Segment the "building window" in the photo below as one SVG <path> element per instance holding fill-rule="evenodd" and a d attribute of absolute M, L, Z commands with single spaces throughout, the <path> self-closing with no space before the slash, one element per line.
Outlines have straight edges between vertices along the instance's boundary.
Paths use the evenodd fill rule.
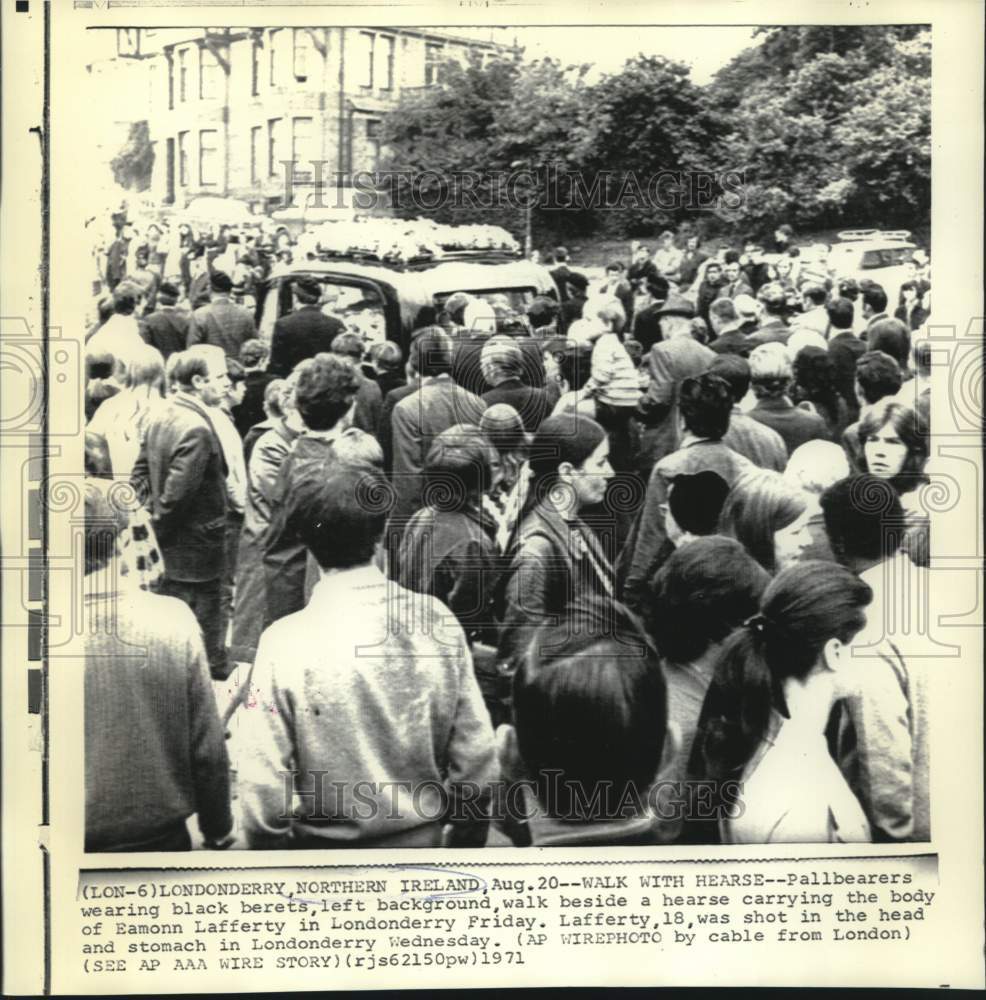
<path fill-rule="evenodd" d="M 306 82 L 312 69 L 311 58 L 313 43 L 309 30 L 305 28 L 295 28 L 293 40 L 293 74 L 297 82 Z"/>
<path fill-rule="evenodd" d="M 314 120 L 309 117 L 297 117 L 292 120 L 292 149 L 291 153 L 294 170 L 294 177 L 297 183 L 307 183 L 311 181 L 313 172 L 313 162 L 316 158 L 316 151 L 314 147 Z"/>
<path fill-rule="evenodd" d="M 373 33 L 367 32 L 361 32 L 359 38 L 359 49 L 356 62 L 359 76 L 359 85 L 364 88 L 372 89 L 374 82 L 374 47 L 375 37 Z"/>
<path fill-rule="evenodd" d="M 272 29 L 269 34 L 268 38 L 269 54 L 269 84 L 272 88 L 278 86 L 279 62 L 277 58 L 278 40 L 278 36 L 282 29 Z"/>
<path fill-rule="evenodd" d="M 201 130 L 199 134 L 199 185 L 206 186 L 218 184 L 218 130 Z"/>
<path fill-rule="evenodd" d="M 199 95 L 201 100 L 214 100 L 220 96 L 220 80 L 222 71 L 219 63 L 214 53 L 204 46 L 199 49 L 199 84 Z"/>
<path fill-rule="evenodd" d="M 259 89 L 261 70 L 261 55 L 262 49 L 260 44 L 256 39 L 252 41 L 251 64 L 251 95 L 256 97 L 259 93 Z"/>
<path fill-rule="evenodd" d="M 251 128 L 251 182 L 255 184 L 261 182 L 261 174 L 263 159 L 263 130 L 262 126 L 255 126 Z"/>
<path fill-rule="evenodd" d="M 439 44 L 434 44 L 428 43 L 425 48 L 425 86 L 437 85 L 440 81 L 440 66 L 443 53 L 443 46 Z"/>
<path fill-rule="evenodd" d="M 378 63 L 375 78 L 378 82 L 378 88 L 388 90 L 393 88 L 394 82 L 395 38 L 391 36 L 382 36 L 378 37 L 377 54 Z"/>
<path fill-rule="evenodd" d="M 368 168 L 375 172 L 379 170 L 381 153 L 381 142 L 380 138 L 381 126 L 380 120 L 372 119 L 366 120 L 366 135 L 368 155 Z"/>
<path fill-rule="evenodd" d="M 187 187 L 189 183 L 188 141 L 189 131 L 178 132 L 179 179 L 179 182 L 182 187 Z"/>
<path fill-rule="evenodd" d="M 272 178 L 277 176 L 279 164 L 282 157 L 282 136 L 283 120 L 279 118 L 269 119 L 267 124 L 268 146 L 268 176 Z"/>
<path fill-rule="evenodd" d="M 188 100 L 188 49 L 182 49 L 178 51 L 179 67 L 179 102 L 185 102 Z"/>

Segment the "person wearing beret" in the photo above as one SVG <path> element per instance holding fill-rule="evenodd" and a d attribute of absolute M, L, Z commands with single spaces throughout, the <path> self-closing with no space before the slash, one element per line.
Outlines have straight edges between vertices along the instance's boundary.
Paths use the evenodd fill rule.
<path fill-rule="evenodd" d="M 347 330 L 340 319 L 325 315 L 321 310 L 322 287 L 316 279 L 300 278 L 294 282 L 295 311 L 275 321 L 272 335 L 270 360 L 268 370 L 276 376 L 283 377 L 288 376 L 299 362 L 322 352 L 331 352 L 334 339 Z"/>
<path fill-rule="evenodd" d="M 250 311 L 232 302 L 230 296 L 232 289 L 232 279 L 223 271 L 213 271 L 210 278 L 210 304 L 194 309 L 189 325 L 187 346 L 191 347 L 197 344 L 206 344 L 221 347 L 228 358 L 239 359 L 242 346 L 247 340 L 256 338 L 256 327 Z"/>

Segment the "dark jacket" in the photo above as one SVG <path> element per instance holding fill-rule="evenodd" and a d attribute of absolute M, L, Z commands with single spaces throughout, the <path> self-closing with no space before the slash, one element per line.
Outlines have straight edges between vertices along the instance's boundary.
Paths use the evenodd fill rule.
<path fill-rule="evenodd" d="M 654 303 L 635 313 L 632 329 L 632 337 L 641 344 L 645 353 L 649 351 L 653 345 L 662 340 L 662 334 L 660 326 L 660 303 Z"/>
<path fill-rule="evenodd" d="M 648 596 L 648 585 L 658 567 L 667 537 L 662 506 L 667 503 L 671 484 L 677 476 L 709 471 L 715 472 L 731 487 L 742 474 L 756 468 L 750 461 L 733 450 L 720 440 L 702 439 L 686 436 L 680 448 L 662 459 L 653 468 L 648 483 L 643 508 L 621 554 L 620 569 L 623 601 L 634 610 L 643 610 Z"/>
<path fill-rule="evenodd" d="M 785 345 L 792 335 L 792 331 L 783 320 L 775 317 L 763 325 L 746 339 L 751 350 L 763 344 L 777 342 Z"/>
<path fill-rule="evenodd" d="M 333 441 L 341 435 L 333 435 L 328 438 L 314 436 L 309 432 L 298 437 L 278 470 L 276 481 L 270 495 L 270 522 L 263 540 L 264 573 L 266 584 L 266 626 L 305 606 L 305 585 L 307 562 L 307 550 L 302 540 L 302 512 L 306 509 L 309 498 L 322 487 L 328 468 L 337 460 Z M 352 428 L 341 433 L 348 435 L 363 435 L 362 431 Z"/>
<path fill-rule="evenodd" d="M 392 428 L 393 483 L 397 496 L 397 502 L 392 513 L 394 519 L 409 518 L 421 507 L 424 484 L 423 469 L 426 456 L 435 438 L 443 431 L 457 424 L 466 423 L 478 424 L 486 406 L 482 399 L 457 385 L 449 375 L 441 375 L 424 381 L 420 388 L 403 399 L 394 407 L 391 420 Z"/>
<path fill-rule="evenodd" d="M 141 333 L 145 342 L 159 351 L 165 360 L 172 354 L 186 350 L 190 313 L 171 307 L 164 307 L 158 311 L 153 312 L 144 317 L 141 324 Z"/>
<path fill-rule="evenodd" d="M 256 336 L 256 329 L 252 314 L 246 309 L 224 298 L 212 300 L 209 304 L 196 309 L 192 314 L 188 330 L 187 347 L 202 343 L 221 347 L 227 356 L 238 360 L 243 343 Z"/>
<path fill-rule="evenodd" d="M 490 387 L 482 373 L 481 366 L 481 356 L 483 348 L 490 338 L 488 333 L 472 334 L 463 334 L 454 341 L 453 354 L 452 377 L 457 384 L 476 395 L 483 395 Z M 520 379 L 523 384 L 539 388 L 544 387 L 545 377 L 543 354 L 543 341 L 533 336 L 515 338 L 514 341 L 523 354 L 523 371 Z"/>
<path fill-rule="evenodd" d="M 381 410 L 381 414 L 377 437 L 384 455 L 384 469 L 389 473 L 392 469 L 393 456 L 392 435 L 392 416 L 394 408 L 400 401 L 420 389 L 420 380 L 416 377 L 403 385 L 389 391 L 384 397 Z"/>
<path fill-rule="evenodd" d="M 784 439 L 789 457 L 800 445 L 812 440 L 831 440 L 829 430 L 824 419 L 817 414 L 796 406 L 786 397 L 759 399 L 756 407 L 749 412 L 749 416 L 775 430 Z"/>
<path fill-rule="evenodd" d="M 567 286 L 567 280 L 571 272 L 566 264 L 561 264 L 549 271 L 556 285 L 560 302 L 564 302 L 568 299 Z"/>
<path fill-rule="evenodd" d="M 858 415 L 859 407 L 855 392 L 855 376 L 856 364 L 860 356 L 867 351 L 866 343 L 850 331 L 846 330 L 833 335 L 828 342 L 828 353 L 836 371 L 836 384 L 849 409 L 850 417 Z"/>
<path fill-rule="evenodd" d="M 678 283 L 681 288 L 687 290 L 694 282 L 701 264 L 708 259 L 708 255 L 698 250 L 683 252 L 679 272 L 679 279 Z"/>
<path fill-rule="evenodd" d="M 573 599 L 590 599 L 594 596 L 607 598 L 613 594 L 614 584 L 611 564 L 593 532 L 580 520 L 567 523 L 546 498 L 527 513 L 519 527 L 504 580 L 502 604 L 502 625 L 498 653 L 498 661 L 513 664 L 524 650 L 539 627 L 556 621 Z"/>
<path fill-rule="evenodd" d="M 712 351 L 718 354 L 734 354 L 747 359 L 754 346 L 750 342 L 748 336 L 741 329 L 737 328 L 723 333 L 708 345 Z"/>
<path fill-rule="evenodd" d="M 496 526 L 491 517 L 480 509 L 471 507 L 458 511 L 440 511 L 425 506 L 414 515 L 404 531 L 398 558 L 398 583 L 406 589 L 436 597 L 451 610 L 458 620 L 471 644 L 477 641 L 495 644 L 494 604 L 499 563 L 499 553 L 495 542 Z"/>
<path fill-rule="evenodd" d="M 360 374 L 353 418 L 353 426 L 377 437 L 381 421 L 383 399 L 380 386 L 374 381 Z"/>
<path fill-rule="evenodd" d="M 227 506 L 226 478 L 227 470 L 221 446 L 206 406 L 190 395 L 180 394 L 151 418 L 140 453 L 131 475 L 131 481 L 141 496 L 146 496 L 167 578 L 178 581 L 203 582 L 221 578 L 225 568 L 224 550 Z"/>
<path fill-rule="evenodd" d="M 250 428 L 266 419 L 266 415 L 263 407 L 264 397 L 267 385 L 275 378 L 271 373 L 264 371 L 248 371 L 245 376 L 246 390 L 242 401 L 233 411 L 234 422 L 241 437 L 245 437 Z"/>
<path fill-rule="evenodd" d="M 709 318 L 709 308 L 712 302 L 718 298 L 724 283 L 724 278 L 714 283 L 710 282 L 706 279 L 701 282 L 697 291 L 696 298 L 696 311 L 699 316 L 704 319 L 707 325 L 711 326 Z"/>
<path fill-rule="evenodd" d="M 318 353 L 330 351 L 332 342 L 338 334 L 345 332 L 345 326 L 339 319 L 324 315 L 317 305 L 306 305 L 292 313 L 277 320 L 274 325 L 271 342 L 271 353 L 268 368 L 274 375 L 283 377 L 288 375 L 300 361 L 313 357 Z"/>
<path fill-rule="evenodd" d="M 523 385 L 519 379 L 510 379 L 483 393 L 482 398 L 488 407 L 502 402 L 515 408 L 521 417 L 526 431 L 532 433 L 537 430 L 541 423 L 551 412 L 551 406 L 546 392 L 542 389 L 538 389 Z"/>
<path fill-rule="evenodd" d="M 564 336 L 571 324 L 583 316 L 583 308 L 587 300 L 587 296 L 581 293 L 565 299 L 561 304 L 558 317 L 558 336 Z"/>
<path fill-rule="evenodd" d="M 907 314 L 907 307 L 902 304 L 896 309 L 894 314 L 895 318 L 907 324 L 912 332 L 917 330 L 926 323 L 930 313 L 926 310 L 919 303 L 914 306 L 909 318 Z"/>

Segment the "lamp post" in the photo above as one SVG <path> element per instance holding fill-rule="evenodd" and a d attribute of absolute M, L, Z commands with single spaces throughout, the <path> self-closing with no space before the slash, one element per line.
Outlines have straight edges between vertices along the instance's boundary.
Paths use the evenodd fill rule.
<path fill-rule="evenodd" d="M 524 259 L 530 259 L 532 251 L 532 225 L 533 199 L 527 198 L 525 205 Z M 531 163 L 529 159 L 513 161 L 510 165 L 511 170 L 525 169 L 529 173 L 533 173 Z"/>

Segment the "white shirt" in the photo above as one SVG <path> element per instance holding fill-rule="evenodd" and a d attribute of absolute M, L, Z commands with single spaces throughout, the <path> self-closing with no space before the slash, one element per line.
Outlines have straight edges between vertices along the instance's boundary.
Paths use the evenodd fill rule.
<path fill-rule="evenodd" d="M 94 356 L 100 354 L 109 354 L 129 368 L 135 355 L 144 345 L 137 320 L 133 315 L 114 314 L 93 336 L 86 345 L 86 356 Z"/>
<path fill-rule="evenodd" d="M 210 407 L 208 411 L 222 448 L 227 467 L 227 493 L 231 505 L 237 513 L 243 514 L 245 510 L 247 491 L 247 475 L 242 440 L 232 420 L 226 412 L 218 407 Z"/>
<path fill-rule="evenodd" d="M 870 828 L 862 808 L 829 752 L 824 732 L 811 732 L 773 712 L 769 732 L 745 772 L 740 800 L 745 809 L 740 817 L 720 820 L 723 843 L 867 843 L 871 841 Z"/>

